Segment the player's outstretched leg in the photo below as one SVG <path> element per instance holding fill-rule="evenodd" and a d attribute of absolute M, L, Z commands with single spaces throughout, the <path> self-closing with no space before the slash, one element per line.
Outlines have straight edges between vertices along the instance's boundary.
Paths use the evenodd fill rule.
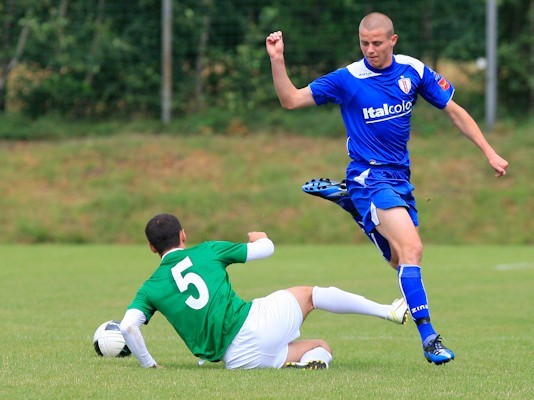
<path fill-rule="evenodd" d="M 388 241 L 377 232 L 366 233 L 363 227 L 363 219 L 356 209 L 348 193 L 345 180 L 337 181 L 327 178 L 316 178 L 309 181 L 302 185 L 302 189 L 305 193 L 334 202 L 350 214 L 359 227 L 377 247 L 380 251 L 385 260 L 389 262 L 391 259 L 391 250 Z"/>
<path fill-rule="evenodd" d="M 401 325 L 405 324 L 409 313 L 408 306 L 404 298 L 398 299 L 391 304 L 380 304 L 354 293 L 347 292 L 336 287 L 322 287 L 314 286 L 312 292 L 312 303 L 314 308 L 321 310 L 338 314 L 358 314 L 379 317 Z"/>

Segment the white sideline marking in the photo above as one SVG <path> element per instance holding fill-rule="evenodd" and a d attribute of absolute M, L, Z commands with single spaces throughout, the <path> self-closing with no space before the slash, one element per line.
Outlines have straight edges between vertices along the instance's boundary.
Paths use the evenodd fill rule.
<path fill-rule="evenodd" d="M 500 271 L 504 271 L 522 269 L 529 269 L 534 268 L 534 263 L 530 263 L 524 262 L 526 263 L 503 264 L 498 265 L 497 264 L 496 269 Z"/>

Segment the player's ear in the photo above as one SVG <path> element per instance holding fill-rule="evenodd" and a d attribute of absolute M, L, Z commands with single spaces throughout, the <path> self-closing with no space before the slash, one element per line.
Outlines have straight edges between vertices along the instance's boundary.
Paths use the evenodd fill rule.
<path fill-rule="evenodd" d="M 152 245 L 153 244 L 149 242 L 149 244 L 148 242 L 150 250 L 154 253 L 158 253 L 157 252 L 156 248 Z"/>
<path fill-rule="evenodd" d="M 186 238 L 186 234 L 184 229 L 183 228 L 180 232 L 180 245 L 181 247 L 185 247 Z"/>
<path fill-rule="evenodd" d="M 390 39 L 392 47 L 394 47 L 398 39 L 398 35 L 397 34 L 393 34 Z"/>

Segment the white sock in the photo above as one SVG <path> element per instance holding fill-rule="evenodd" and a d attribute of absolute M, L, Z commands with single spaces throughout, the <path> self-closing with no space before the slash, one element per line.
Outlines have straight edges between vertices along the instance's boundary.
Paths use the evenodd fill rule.
<path fill-rule="evenodd" d="M 329 365 L 333 358 L 332 354 L 330 354 L 327 350 L 322 347 L 317 347 L 305 353 L 302 357 L 300 361 L 300 362 L 305 363 L 312 361 L 323 361 L 328 365 Z"/>
<path fill-rule="evenodd" d="M 335 287 L 324 288 L 315 286 L 312 292 L 312 300 L 314 308 L 338 314 L 361 314 L 385 318 L 391 310 L 391 305 L 385 305 L 377 303 L 359 295 L 347 292 Z"/>

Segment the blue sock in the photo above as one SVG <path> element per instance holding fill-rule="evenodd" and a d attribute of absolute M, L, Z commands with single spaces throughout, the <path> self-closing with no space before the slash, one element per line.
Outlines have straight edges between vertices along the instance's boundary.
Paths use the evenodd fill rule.
<path fill-rule="evenodd" d="M 424 346 L 437 335 L 430 321 L 430 315 L 428 306 L 428 302 L 421 275 L 420 267 L 416 265 L 400 265 L 398 271 L 399 285 L 409 307 L 412 316 L 417 326 Z"/>

